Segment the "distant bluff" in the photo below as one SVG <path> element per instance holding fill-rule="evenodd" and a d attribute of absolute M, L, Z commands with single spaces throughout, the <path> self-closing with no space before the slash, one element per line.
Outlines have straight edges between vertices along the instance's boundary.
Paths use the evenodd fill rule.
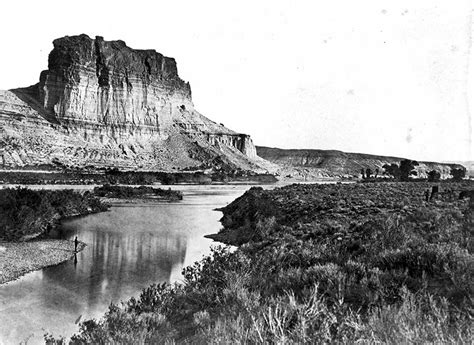
<path fill-rule="evenodd" d="M 190 84 L 179 78 L 176 61 L 153 50 L 136 50 L 129 47 L 122 41 L 105 41 L 100 35 L 93 39 L 85 35 L 63 37 L 53 41 L 54 48 L 49 55 L 48 70 L 41 72 L 39 83 L 29 87 L 0 92 L 0 167 L 7 168 L 50 165 L 74 167 L 117 167 L 123 169 L 173 171 L 185 169 L 243 170 L 264 171 L 265 162 L 256 156 L 256 150 L 249 135 L 237 133 L 208 119 L 195 110 L 192 100 Z"/>
<path fill-rule="evenodd" d="M 380 173 L 384 173 L 383 165 L 395 163 L 399 164 L 404 158 L 357 153 L 351 153 L 334 150 L 300 149 L 283 149 L 257 146 L 257 154 L 264 159 L 279 166 L 279 175 L 298 179 L 337 178 L 359 177 L 361 169 L 371 169 L 373 173 L 378 169 Z M 418 177 L 426 178 L 429 171 L 434 170 L 438 171 L 442 178 L 448 178 L 452 168 L 458 168 L 465 169 L 463 165 L 452 163 L 443 163 L 419 161 L 419 165 L 415 168 Z"/>

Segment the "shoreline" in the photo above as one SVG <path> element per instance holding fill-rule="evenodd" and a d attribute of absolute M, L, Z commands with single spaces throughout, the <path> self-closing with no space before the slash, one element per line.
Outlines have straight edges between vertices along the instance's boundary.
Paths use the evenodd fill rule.
<path fill-rule="evenodd" d="M 57 265 L 74 258 L 75 253 L 82 251 L 86 245 L 83 241 L 78 243 L 77 252 L 74 251 L 74 241 L 59 239 L 41 239 L 37 237 L 44 234 L 46 226 L 42 226 L 37 232 L 25 234 L 20 238 L 12 241 L 0 241 L 0 285 L 13 281 L 21 277 L 30 272 Z M 64 211 L 60 217 L 56 208 L 52 214 L 37 216 L 44 218 L 48 225 L 50 231 L 56 228 L 60 221 L 89 215 L 95 213 L 103 212 L 107 211 L 110 206 L 103 201 L 111 202 L 116 205 L 152 201 L 171 201 L 183 199 L 181 193 L 173 190 L 170 195 L 161 195 L 147 198 L 142 195 L 131 198 L 116 198 L 98 197 L 96 194 L 92 199 L 82 196 L 80 200 L 74 199 L 75 203 Z M 96 205 L 90 201 L 96 200 L 100 205 Z M 86 202 L 85 207 L 82 203 Z M 26 241 L 27 238 L 31 240 Z"/>
<path fill-rule="evenodd" d="M 404 214 L 419 208 L 425 210 L 435 210 L 441 212 L 446 208 L 467 212 L 467 203 L 459 198 L 460 192 L 473 187 L 472 180 L 465 180 L 461 182 L 435 182 L 417 181 L 403 182 L 316 184 L 296 184 L 284 186 L 270 190 L 266 190 L 260 187 L 254 187 L 226 206 L 215 210 L 222 212 L 221 222 L 222 226 L 219 232 L 205 235 L 204 237 L 225 245 L 240 246 L 249 242 L 264 241 L 270 238 L 270 233 L 261 233 L 260 224 L 264 224 L 269 221 L 278 224 L 277 228 L 281 226 L 286 227 L 288 231 L 301 232 L 310 231 L 314 224 L 328 222 L 330 231 L 334 231 L 329 224 L 337 219 L 338 228 L 350 228 L 349 223 L 354 222 L 366 222 L 377 215 L 388 217 L 389 213 Z M 432 186 L 440 186 L 440 191 L 433 201 L 424 201 L 424 193 L 427 189 L 431 190 Z M 288 214 L 292 218 L 290 222 L 287 218 Z"/>
<path fill-rule="evenodd" d="M 48 267 L 57 265 L 67 261 L 73 258 L 75 254 L 74 249 L 74 241 L 55 239 L 47 239 L 45 240 L 36 240 L 25 242 L 0 242 L 0 286 L 7 283 L 15 280 L 30 272 L 36 271 Z M 83 250 L 86 246 L 84 242 L 79 242 L 77 253 Z"/>
<path fill-rule="evenodd" d="M 139 198 L 141 197 L 133 198 L 115 198 L 101 197 L 100 200 L 105 204 L 112 206 L 118 206 L 131 205 L 144 204 L 155 205 L 153 204 L 171 203 L 176 202 L 182 200 L 176 199 L 170 199 L 162 197 L 154 198 Z"/>
<path fill-rule="evenodd" d="M 188 184 L 200 184 L 241 183 L 270 184 L 278 181 L 274 175 L 265 173 L 257 173 L 249 175 L 243 172 L 236 174 L 225 174 L 220 172 L 208 173 L 201 171 L 188 171 L 172 172 L 150 171 L 121 171 L 117 170 L 69 171 L 41 172 L 37 170 L 20 170 L 12 171 L 4 169 L 0 171 L 0 184 L 19 184 L 23 185 L 32 184 L 39 184 L 102 185 L 106 184 L 117 185 L 146 185 L 159 184 L 163 185 Z"/>

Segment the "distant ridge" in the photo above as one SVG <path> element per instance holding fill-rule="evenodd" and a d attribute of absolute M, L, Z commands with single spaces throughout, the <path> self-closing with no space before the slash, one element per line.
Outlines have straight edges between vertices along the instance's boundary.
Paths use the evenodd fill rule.
<path fill-rule="evenodd" d="M 258 156 L 270 162 L 280 166 L 280 175 L 291 175 L 291 177 L 301 178 L 354 177 L 360 176 L 360 170 L 370 168 L 374 173 L 376 168 L 382 174 L 384 164 L 398 163 L 405 158 L 399 157 L 386 156 L 358 153 L 351 153 L 335 150 L 303 149 L 285 149 L 256 146 Z M 419 161 L 419 165 L 416 169 L 420 177 L 426 177 L 428 172 L 432 170 L 436 170 L 440 172 L 443 178 L 449 177 L 451 168 L 459 168 L 464 166 L 454 163 L 443 163 Z"/>

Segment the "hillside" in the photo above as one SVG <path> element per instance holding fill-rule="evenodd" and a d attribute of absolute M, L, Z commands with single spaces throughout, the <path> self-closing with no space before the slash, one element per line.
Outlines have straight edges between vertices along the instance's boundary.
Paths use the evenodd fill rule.
<path fill-rule="evenodd" d="M 377 168 L 382 173 L 384 164 L 398 163 L 405 158 L 398 157 L 382 156 L 358 153 L 349 153 L 333 150 L 301 149 L 282 149 L 257 146 L 257 155 L 262 158 L 272 163 L 277 164 L 280 168 L 278 173 L 282 177 L 301 179 L 323 178 L 334 177 L 359 177 L 361 169 L 365 169 L 370 168 L 374 173 Z M 461 167 L 461 165 L 453 163 L 445 163 L 427 162 L 419 161 L 419 165 L 416 169 L 419 177 L 426 177 L 426 173 L 432 170 L 436 170 L 440 172 L 443 179 L 449 176 L 451 168 Z"/>

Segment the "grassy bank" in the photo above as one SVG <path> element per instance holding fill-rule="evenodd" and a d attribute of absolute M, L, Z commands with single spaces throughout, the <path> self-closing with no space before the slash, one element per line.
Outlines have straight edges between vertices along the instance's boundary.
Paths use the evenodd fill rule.
<path fill-rule="evenodd" d="M 144 290 L 138 298 L 110 308 L 101 320 L 89 320 L 82 323 L 80 332 L 71 339 L 73 343 L 143 342 L 160 343 L 170 342 L 189 343 L 327 343 L 331 342 L 394 343 L 471 343 L 473 339 L 473 251 L 474 210 L 469 200 L 459 200 L 460 191 L 474 186 L 467 183 L 444 184 L 439 194 L 430 201 L 425 201 L 425 191 L 433 185 L 420 183 L 395 183 L 339 185 L 293 185 L 270 191 L 254 188 L 222 210 L 224 230 L 215 238 L 239 246 L 237 250 L 215 249 L 212 255 L 184 270 L 185 284 L 176 286 L 154 285 Z"/>
<path fill-rule="evenodd" d="M 37 270 L 42 268 L 59 264 L 74 257 L 75 245 L 73 241 L 59 240 L 36 240 L 27 242 L 4 242 L 0 243 L 0 284 L 13 280 L 29 272 Z M 80 242 L 78 246 L 78 251 L 81 251 L 86 245 Z"/>

